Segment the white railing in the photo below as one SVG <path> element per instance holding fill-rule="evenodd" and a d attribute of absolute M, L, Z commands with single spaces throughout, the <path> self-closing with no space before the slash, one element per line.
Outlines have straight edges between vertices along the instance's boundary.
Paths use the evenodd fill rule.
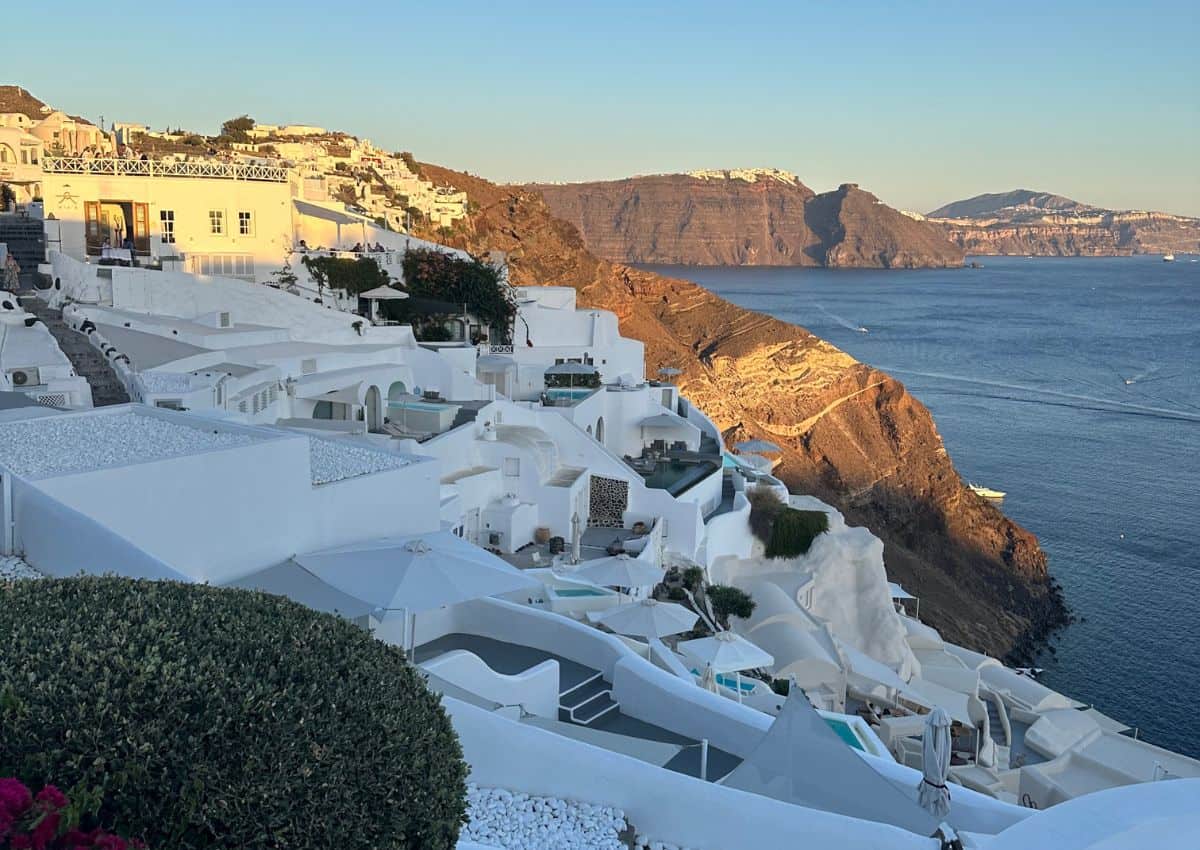
<path fill-rule="evenodd" d="M 41 163 L 43 173 L 103 175 L 227 179 L 267 182 L 287 182 L 289 171 L 288 167 L 224 162 L 209 159 L 179 162 L 167 162 L 159 160 L 133 160 L 114 158 L 43 157 Z"/>

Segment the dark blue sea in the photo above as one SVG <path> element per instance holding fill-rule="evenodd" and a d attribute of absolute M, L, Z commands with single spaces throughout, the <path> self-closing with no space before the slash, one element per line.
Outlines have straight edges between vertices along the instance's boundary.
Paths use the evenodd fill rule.
<path fill-rule="evenodd" d="M 902 271 L 844 271 L 766 268 L 655 267 L 657 271 L 695 281 L 739 305 L 802 325 L 856 357 L 894 375 L 931 410 L 953 460 L 964 479 L 1009 493 L 1002 510 L 1038 535 L 1077 621 L 1054 639 L 1055 655 L 1042 651 L 1043 682 L 1134 726 L 1151 742 L 1200 758 L 1200 264 L 1183 257 L 1169 264 L 1156 257 L 1047 259 L 985 257 L 981 269 Z"/>

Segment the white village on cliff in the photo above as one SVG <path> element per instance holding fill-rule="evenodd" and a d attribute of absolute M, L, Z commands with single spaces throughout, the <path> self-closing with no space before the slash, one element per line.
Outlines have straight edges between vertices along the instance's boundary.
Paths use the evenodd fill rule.
<path fill-rule="evenodd" d="M 266 591 L 345 618 L 406 653 L 450 716 L 470 771 L 470 813 L 459 847 L 916 848 L 1142 847 L 1193 828 L 1200 762 L 1144 742 L 1126 725 L 978 652 L 946 642 L 919 618 L 919 600 L 888 579 L 881 541 L 811 496 L 791 492 L 772 472 L 779 451 L 768 435 L 736 446 L 677 387 L 672 369 L 646 375 L 642 342 L 622 337 L 615 314 L 579 307 L 572 287 L 510 285 L 503 255 L 476 256 L 408 234 L 413 216 L 447 228 L 470 212 L 465 193 L 424 180 L 413 160 L 321 127 L 248 125 L 218 151 L 193 134 L 118 123 L 108 130 L 64 114 L 10 85 L 0 93 L 0 180 L 14 190 L 0 216 L 0 267 L 9 270 L 0 300 L 0 582 L 101 573 Z M 484 282 L 472 289 L 438 290 L 457 275 Z M 774 520 L 763 535 L 754 514 Z"/>

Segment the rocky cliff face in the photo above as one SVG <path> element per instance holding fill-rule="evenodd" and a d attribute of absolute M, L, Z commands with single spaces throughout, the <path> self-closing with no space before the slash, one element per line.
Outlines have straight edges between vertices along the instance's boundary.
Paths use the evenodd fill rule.
<path fill-rule="evenodd" d="M 474 214 L 451 234 L 424 234 L 478 253 L 493 249 L 507 252 L 514 282 L 521 285 L 570 285 L 577 289 L 579 304 L 613 310 L 620 318 L 623 333 L 645 342 L 648 372 L 669 365 L 684 370 L 679 379 L 683 392 L 705 410 L 732 441 L 759 435 L 786 448 L 779 473 L 794 491 L 810 493 L 840 508 L 851 522 L 865 525 L 884 540 L 889 574 L 922 597 L 922 616 L 936 625 L 947 638 L 997 655 L 1018 652 L 1066 616 L 1036 539 L 966 488 L 952 465 L 928 411 L 893 378 L 856 360 L 801 328 L 736 307 L 696 285 L 597 259 L 572 225 L 555 217 L 537 192 L 518 187 L 500 187 L 474 177 L 427 165 L 425 173 L 432 179 L 464 189 L 473 203 Z"/>
<path fill-rule="evenodd" d="M 554 215 L 577 226 L 589 251 L 602 258 L 618 262 L 714 265 L 767 265 L 900 268 L 953 266 L 962 264 L 962 253 L 939 228 L 900 213 L 851 183 L 832 192 L 817 194 L 787 172 L 762 170 L 645 176 L 607 182 L 529 186 L 542 194 Z"/>
<path fill-rule="evenodd" d="M 949 238 L 969 254 L 1060 256 L 1109 256 L 1145 253 L 1200 253 L 1200 219 L 1157 212 L 1108 210 L 1091 206 L 1060 196 L 1028 190 L 1015 190 L 1005 193 L 983 195 L 946 205 L 930 213 L 929 221 L 944 227 Z"/>

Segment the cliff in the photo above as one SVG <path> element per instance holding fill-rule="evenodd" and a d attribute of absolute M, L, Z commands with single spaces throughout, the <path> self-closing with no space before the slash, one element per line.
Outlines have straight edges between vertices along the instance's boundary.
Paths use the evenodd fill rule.
<path fill-rule="evenodd" d="M 580 305 L 612 310 L 619 316 L 623 333 L 644 341 L 649 372 L 668 365 L 682 369 L 680 388 L 711 416 L 731 441 L 759 435 L 786 448 L 778 474 L 796 491 L 810 493 L 840 508 L 850 522 L 867 526 L 884 540 L 888 573 L 922 598 L 921 613 L 950 639 L 993 654 L 1023 656 L 1030 643 L 1064 620 L 1065 612 L 1036 539 L 966 488 L 951 463 L 929 412 L 895 379 L 858 361 L 801 328 L 736 307 L 694 284 L 598 259 L 588 251 L 576 227 L 555 217 L 535 190 L 495 185 L 471 176 L 424 164 L 425 174 L 437 183 L 454 185 L 468 193 L 474 213 L 450 232 L 421 234 L 476 252 L 507 251 L 513 280 L 520 285 L 570 285 L 577 289 Z"/>
<path fill-rule="evenodd" d="M 526 188 L 540 192 L 554 215 L 577 226 L 587 248 L 599 257 L 617 262 L 711 265 L 759 265 L 903 268 L 961 266 L 963 253 L 938 228 L 893 209 L 851 183 L 831 192 L 816 194 L 793 175 L 777 170 L 742 170 L 634 177 L 616 181 L 568 184 L 537 184 Z"/>
<path fill-rule="evenodd" d="M 929 214 L 929 221 L 943 227 L 951 240 L 969 254 L 1060 256 L 1110 256 L 1146 253 L 1200 253 L 1200 219 L 1159 212 L 1109 210 L 1088 205 L 1062 196 L 1028 190 L 1015 190 L 1010 192 L 982 195 L 943 206 Z"/>

